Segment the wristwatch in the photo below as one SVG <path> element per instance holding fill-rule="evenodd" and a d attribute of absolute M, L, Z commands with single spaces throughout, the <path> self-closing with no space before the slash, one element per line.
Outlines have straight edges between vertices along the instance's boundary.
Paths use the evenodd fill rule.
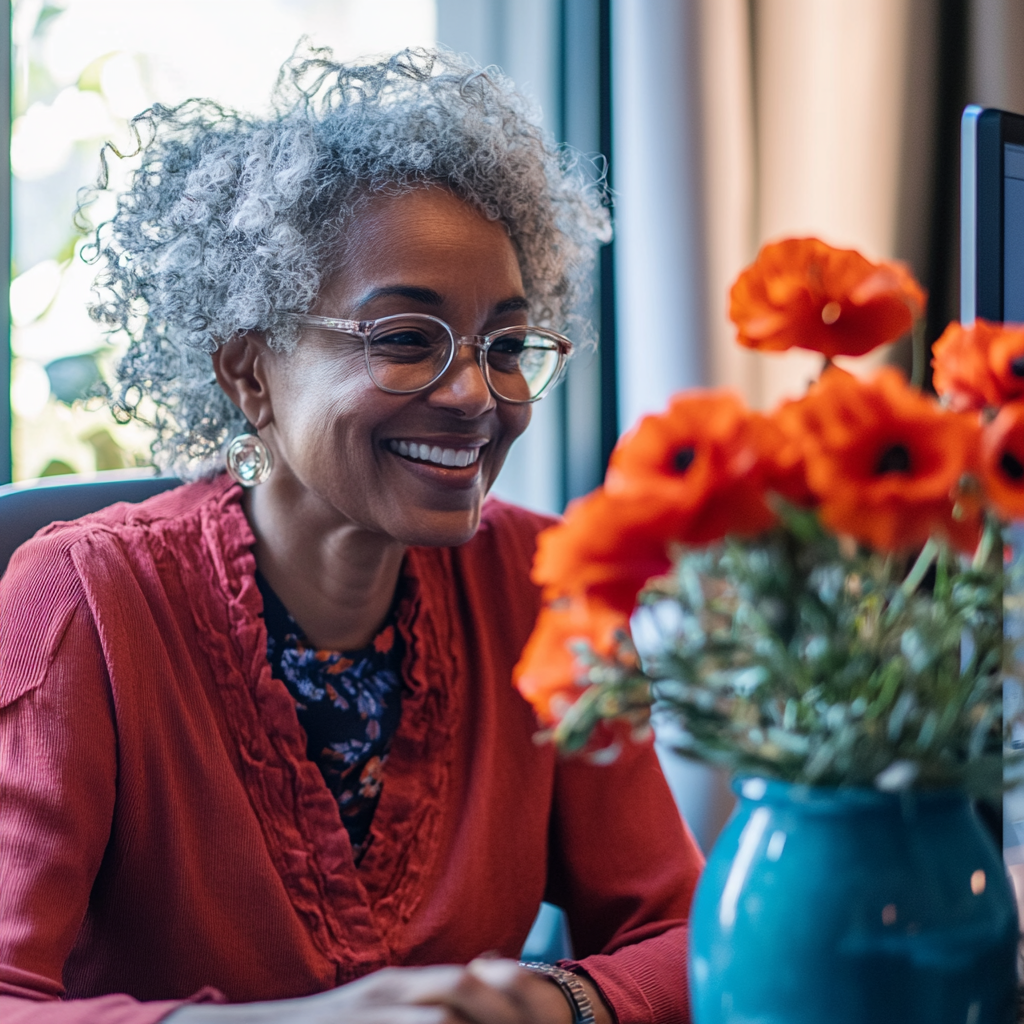
<path fill-rule="evenodd" d="M 565 969 L 551 964 L 535 962 L 525 963 L 521 961 L 520 966 L 546 977 L 558 985 L 568 1001 L 573 1012 L 573 1024 L 596 1024 L 593 1006 L 584 986 L 577 975 Z"/>

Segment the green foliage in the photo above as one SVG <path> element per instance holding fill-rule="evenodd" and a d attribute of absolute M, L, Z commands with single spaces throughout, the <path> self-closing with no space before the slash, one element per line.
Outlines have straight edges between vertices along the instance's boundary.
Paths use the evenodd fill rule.
<path fill-rule="evenodd" d="M 998 793 L 1003 787 L 1002 665 L 1003 661 L 1003 582 L 998 527 L 990 524 L 980 556 L 968 564 L 942 544 L 932 540 L 913 562 L 848 546 L 823 529 L 813 513 L 785 507 L 778 528 L 754 540 L 728 540 L 708 548 L 679 551 L 673 573 L 642 593 L 636 638 L 644 658 L 644 675 L 603 665 L 603 680 L 590 671 L 589 709 L 634 702 L 642 684 L 649 684 L 655 713 L 670 716 L 683 728 L 680 753 L 732 771 L 817 785 L 876 786 L 880 788 L 959 787 L 977 795 Z M 562 746 L 581 746 L 581 739 L 564 721 Z"/>
<path fill-rule="evenodd" d="M 586 667 L 587 677 L 590 684 L 569 708 L 560 722 L 548 733 L 539 734 L 541 739 L 551 738 L 559 749 L 566 753 L 576 753 L 587 746 L 599 725 L 605 721 L 617 721 L 629 723 L 638 734 L 649 731 L 648 721 L 652 699 L 651 681 L 645 676 L 627 668 L 625 664 L 634 661 L 632 657 L 613 662 L 599 657 L 590 649 L 585 641 L 576 641 L 574 652 L 579 663 Z M 620 649 L 625 649 L 631 655 L 635 653 L 627 636 L 623 635 L 620 642 Z"/>

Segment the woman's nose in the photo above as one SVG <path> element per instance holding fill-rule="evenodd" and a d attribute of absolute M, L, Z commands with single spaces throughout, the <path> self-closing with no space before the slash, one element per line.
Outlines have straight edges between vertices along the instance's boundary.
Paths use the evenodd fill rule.
<path fill-rule="evenodd" d="M 495 406 L 496 401 L 487 384 L 479 360 L 477 348 L 470 344 L 464 344 L 459 346 L 451 364 L 438 382 L 430 392 L 430 403 L 445 406 L 469 418 L 481 415 Z"/>

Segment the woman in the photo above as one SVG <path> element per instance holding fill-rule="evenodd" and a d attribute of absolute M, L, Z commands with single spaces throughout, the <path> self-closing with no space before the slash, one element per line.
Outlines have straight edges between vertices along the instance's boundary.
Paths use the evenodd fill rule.
<path fill-rule="evenodd" d="M 572 346 L 544 324 L 564 324 L 607 223 L 597 195 L 543 139 L 507 80 L 469 68 L 451 55 L 410 52 L 372 66 L 338 66 L 323 52 L 289 63 L 278 86 L 274 116 L 251 120 L 202 101 L 144 114 L 142 166 L 97 239 L 102 296 L 95 315 L 132 338 L 119 372 L 117 409 L 155 422 L 157 461 L 197 481 L 137 506 L 122 505 L 44 531 L 15 554 L 0 587 L 0 1020 L 35 1023 L 438 1022 L 674 1021 L 686 1019 L 684 923 L 701 858 L 678 817 L 649 745 L 629 746 L 612 766 L 561 760 L 531 740 L 537 725 L 509 678 L 539 606 L 528 573 L 540 517 L 484 497 L 537 400 L 554 385 Z M 551 977 L 514 963 L 542 898 L 566 907 L 577 959 Z M 226 448 L 227 474 L 213 461 Z"/>

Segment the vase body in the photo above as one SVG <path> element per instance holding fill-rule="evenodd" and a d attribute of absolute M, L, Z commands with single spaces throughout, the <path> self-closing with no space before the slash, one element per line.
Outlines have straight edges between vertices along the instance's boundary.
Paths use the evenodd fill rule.
<path fill-rule="evenodd" d="M 692 906 L 689 971 L 694 1024 L 1010 1024 L 1014 1019 L 1018 927 L 1016 909 L 1001 857 L 963 794 L 953 792 L 886 794 L 867 789 L 828 789 L 749 779 L 735 785 L 741 800 L 709 857 Z"/>

